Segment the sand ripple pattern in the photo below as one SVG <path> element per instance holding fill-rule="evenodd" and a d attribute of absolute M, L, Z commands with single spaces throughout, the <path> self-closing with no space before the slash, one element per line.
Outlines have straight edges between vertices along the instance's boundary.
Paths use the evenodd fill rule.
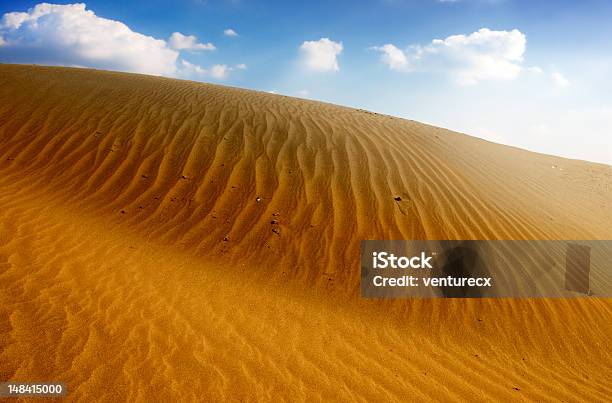
<path fill-rule="evenodd" d="M 60 379 L 68 382 L 71 400 L 139 401 L 162 400 L 421 400 L 425 399 L 606 401 L 612 393 L 609 383 L 612 325 L 610 300 L 363 301 L 358 298 L 360 239 L 612 239 L 612 167 L 527 152 L 411 121 L 338 106 L 239 89 L 153 77 L 77 69 L 0 65 L 0 379 Z"/>

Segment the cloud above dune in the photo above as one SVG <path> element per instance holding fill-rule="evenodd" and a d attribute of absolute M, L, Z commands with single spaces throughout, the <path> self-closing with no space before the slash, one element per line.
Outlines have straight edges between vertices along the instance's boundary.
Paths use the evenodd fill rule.
<path fill-rule="evenodd" d="M 210 43 L 200 43 L 194 35 L 185 35 L 179 32 L 174 32 L 167 41 L 133 31 L 122 22 L 97 16 L 93 11 L 87 9 L 84 3 L 63 5 L 41 3 L 25 12 L 11 12 L 4 14 L 0 22 L 0 61 L 23 63 L 88 67 L 165 76 L 197 79 L 205 77 L 216 79 L 227 79 L 230 70 L 227 66 L 220 64 L 207 69 L 182 59 L 180 51 L 214 50 L 214 45 Z"/>
<path fill-rule="evenodd" d="M 239 64 L 233 67 L 223 64 L 216 64 L 207 69 L 195 64 L 189 62 L 185 60 L 181 60 L 178 74 L 181 78 L 194 79 L 212 78 L 218 80 L 224 80 L 228 78 L 230 74 L 230 72 L 236 69 L 243 70 L 247 68 L 247 66 L 243 64 Z"/>
<path fill-rule="evenodd" d="M 168 47 L 165 41 L 133 31 L 122 22 L 99 17 L 92 10 L 86 10 L 86 4 L 57 5 L 41 3 L 25 12 L 13 12 L 4 14 L 0 26 L 0 34 L 6 41 L 0 49 L 0 59 L 18 62 L 58 65 L 75 65 L 158 75 L 174 75 L 176 71 L 176 63 L 179 53 Z"/>
<path fill-rule="evenodd" d="M 388 44 L 378 47 L 373 47 L 373 49 L 382 53 L 381 58 L 384 64 L 388 65 L 390 69 L 395 70 L 408 70 L 410 67 L 408 58 L 403 51 L 392 44 Z"/>
<path fill-rule="evenodd" d="M 335 42 L 327 38 L 322 38 L 317 41 L 304 41 L 300 47 L 303 64 L 308 70 L 320 72 L 338 71 L 339 67 L 337 57 L 343 50 L 343 46 L 342 42 Z"/>
<path fill-rule="evenodd" d="M 380 53 L 382 62 L 387 65 L 393 70 L 406 72 L 421 71 L 443 73 L 448 74 L 452 80 L 461 85 L 473 85 L 485 80 L 511 80 L 517 77 L 523 69 L 522 64 L 526 47 L 526 36 L 517 29 L 510 31 L 497 31 L 483 28 L 468 35 L 459 34 L 450 36 L 444 39 L 435 39 L 426 45 L 415 45 L 403 50 L 392 44 L 373 47 L 372 49 Z"/>
<path fill-rule="evenodd" d="M 213 66 L 212 66 L 210 70 L 210 73 L 213 78 L 219 79 L 223 79 L 227 78 L 231 69 L 231 68 L 224 64 L 217 64 Z"/>
<path fill-rule="evenodd" d="M 203 77 L 208 74 L 208 71 L 204 68 L 196 64 L 194 64 L 185 60 L 181 60 L 180 64 L 182 65 L 180 69 L 183 76 L 187 78 L 199 78 Z"/>
<path fill-rule="evenodd" d="M 173 49 L 180 50 L 190 50 L 194 51 L 203 50 L 216 50 L 215 46 L 211 43 L 199 43 L 196 36 L 192 35 L 185 35 L 179 32 L 173 32 L 168 41 L 169 46 Z"/>

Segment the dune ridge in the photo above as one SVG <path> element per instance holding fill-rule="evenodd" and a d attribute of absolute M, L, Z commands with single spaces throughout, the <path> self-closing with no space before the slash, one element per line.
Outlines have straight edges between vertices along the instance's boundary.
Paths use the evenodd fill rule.
<path fill-rule="evenodd" d="M 474 400 L 605 400 L 612 391 L 605 379 L 610 370 L 611 308 L 610 299 L 548 300 L 514 300 L 366 301 L 358 299 L 360 239 L 612 239 L 612 167 L 528 152 L 411 121 L 328 104 L 227 87 L 153 77 L 79 69 L 0 65 L 0 379 L 66 379 L 74 399 L 143 400 L 156 396 L 165 399 L 245 399 L 400 400 L 460 398 Z"/>

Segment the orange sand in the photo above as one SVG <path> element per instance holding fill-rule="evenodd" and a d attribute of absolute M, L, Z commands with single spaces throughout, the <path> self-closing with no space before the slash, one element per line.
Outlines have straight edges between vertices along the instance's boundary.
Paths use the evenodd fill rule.
<path fill-rule="evenodd" d="M 0 380 L 63 380 L 73 400 L 181 401 L 198 400 L 524 400 L 605 401 L 612 395 L 612 300 L 592 298 L 573 300 L 364 300 L 359 297 L 359 241 L 363 239 L 612 239 L 612 167 L 528 152 L 411 121 L 338 106 L 239 89 L 153 77 L 79 69 L 0 65 Z"/>

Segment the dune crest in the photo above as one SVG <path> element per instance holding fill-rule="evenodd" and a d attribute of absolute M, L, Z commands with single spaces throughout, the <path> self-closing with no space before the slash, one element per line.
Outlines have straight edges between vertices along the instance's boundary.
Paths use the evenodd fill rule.
<path fill-rule="evenodd" d="M 0 65 L 0 379 L 65 380 L 76 398 L 146 400 L 152 396 L 169 399 L 237 398 L 401 399 L 420 398 L 605 400 L 612 390 L 606 381 L 606 365 L 612 357 L 602 346 L 612 344 L 611 300 L 359 301 L 359 242 L 364 239 L 612 239 L 612 170 L 610 166 L 528 152 L 411 121 L 323 103 L 227 87 L 146 76 L 68 68 Z"/>

